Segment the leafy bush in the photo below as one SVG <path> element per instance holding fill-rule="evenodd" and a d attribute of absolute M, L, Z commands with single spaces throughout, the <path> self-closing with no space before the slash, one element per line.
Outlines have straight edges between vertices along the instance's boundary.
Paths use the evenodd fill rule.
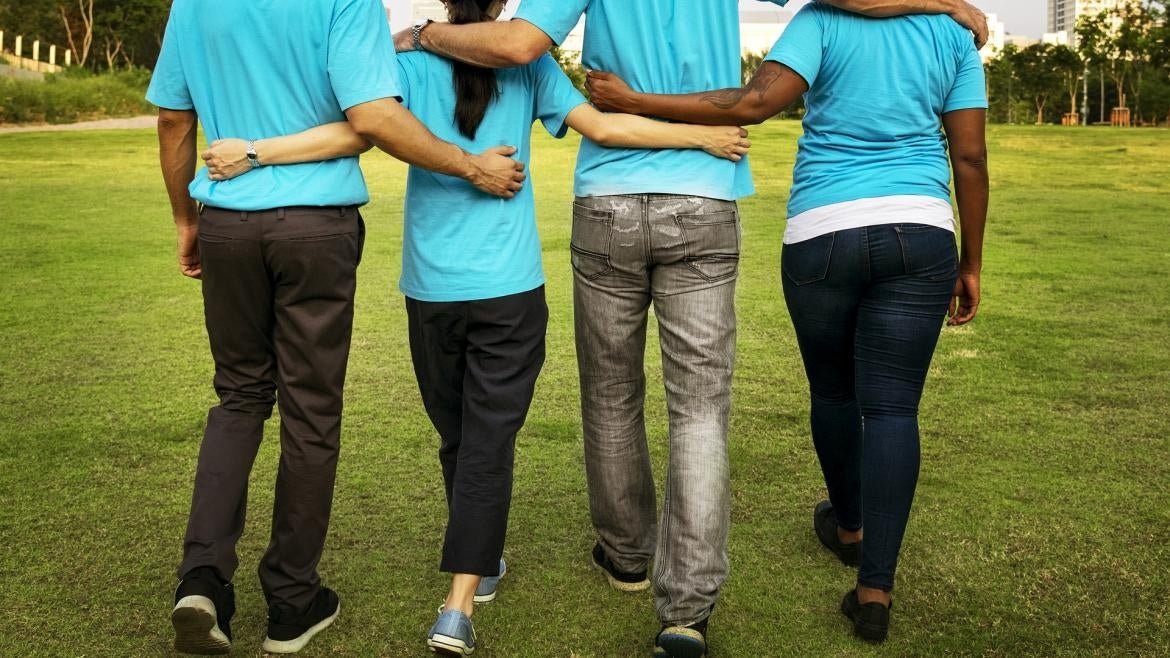
<path fill-rule="evenodd" d="M 153 108 L 143 98 L 151 73 L 141 68 L 100 75 L 83 74 L 70 70 L 60 74 L 46 76 L 44 82 L 0 78 L 0 123 L 64 123 L 105 118 L 135 116 L 150 112 Z"/>

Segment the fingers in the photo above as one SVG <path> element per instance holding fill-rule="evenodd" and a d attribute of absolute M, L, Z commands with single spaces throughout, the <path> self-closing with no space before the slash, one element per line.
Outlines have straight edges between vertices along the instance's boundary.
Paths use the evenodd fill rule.
<path fill-rule="evenodd" d="M 496 154 L 504 156 L 510 156 L 516 153 L 517 149 L 515 146 L 501 145 L 488 150 L 486 153 L 492 154 Z"/>
<path fill-rule="evenodd" d="M 613 76 L 611 73 L 602 71 L 592 70 L 588 70 L 586 76 L 587 74 L 587 80 L 610 80 Z"/>

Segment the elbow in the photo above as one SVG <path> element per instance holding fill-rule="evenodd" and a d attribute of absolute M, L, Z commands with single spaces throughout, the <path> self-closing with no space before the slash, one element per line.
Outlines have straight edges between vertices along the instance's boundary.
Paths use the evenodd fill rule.
<path fill-rule="evenodd" d="M 588 138 L 595 143 L 604 147 L 611 148 L 619 145 L 618 131 L 604 122 L 600 122 L 602 123 L 589 132 Z"/>
<path fill-rule="evenodd" d="M 526 39 L 520 43 L 507 47 L 505 52 L 501 53 L 502 59 L 507 63 L 509 67 L 522 66 L 535 61 L 545 54 L 549 50 L 549 46 L 537 39 Z"/>
<path fill-rule="evenodd" d="M 734 111 L 732 118 L 734 123 L 741 126 L 746 125 L 758 125 L 775 116 L 776 112 L 771 108 L 760 102 L 750 102 L 752 103 L 743 104 Z"/>
<path fill-rule="evenodd" d="M 378 110 L 384 109 L 379 102 L 372 102 L 353 108 L 345 114 L 352 129 L 365 144 L 361 145 L 362 151 L 368 150 L 370 144 L 378 135 L 389 118 L 386 112 Z"/>
<path fill-rule="evenodd" d="M 364 113 L 357 113 L 348 117 L 349 123 L 358 136 L 368 143 L 376 131 L 377 122 Z"/>
<path fill-rule="evenodd" d="M 166 109 L 159 109 L 157 125 L 159 132 L 184 132 L 194 126 L 197 121 L 197 117 L 193 111 L 172 110 Z"/>
<path fill-rule="evenodd" d="M 986 171 L 988 164 L 988 155 L 986 149 L 971 150 L 956 154 L 955 158 L 957 163 L 968 169 L 978 171 Z"/>

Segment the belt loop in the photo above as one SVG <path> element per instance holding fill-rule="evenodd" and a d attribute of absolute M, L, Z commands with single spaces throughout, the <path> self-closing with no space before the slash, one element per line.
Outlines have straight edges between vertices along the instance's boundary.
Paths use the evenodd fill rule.
<path fill-rule="evenodd" d="M 246 211 L 242 211 L 238 214 L 240 215 L 240 220 L 244 222 L 248 221 L 249 215 L 250 214 Z"/>
<path fill-rule="evenodd" d="M 339 214 L 339 218 L 345 218 L 348 214 L 349 207 L 344 206 L 338 207 Z"/>
<path fill-rule="evenodd" d="M 286 213 L 286 209 L 282 207 L 277 209 L 276 214 L 277 220 L 282 221 L 285 219 Z"/>

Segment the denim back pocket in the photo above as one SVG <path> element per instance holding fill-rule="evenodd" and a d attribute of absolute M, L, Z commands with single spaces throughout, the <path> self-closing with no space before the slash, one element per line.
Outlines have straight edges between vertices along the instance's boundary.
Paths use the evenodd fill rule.
<path fill-rule="evenodd" d="M 573 217 L 570 248 L 572 265 L 575 270 L 587 279 L 596 279 L 614 270 L 610 261 L 610 248 L 612 233 L 613 212 L 591 208 L 575 202 L 573 206 Z"/>
<path fill-rule="evenodd" d="M 805 285 L 823 280 L 828 276 L 836 233 L 828 233 L 804 241 L 783 245 L 781 267 L 783 274 L 793 283 L 799 286 Z"/>
<path fill-rule="evenodd" d="M 699 214 L 684 214 L 676 215 L 675 219 L 683 234 L 685 254 L 684 260 L 690 268 L 706 280 L 714 282 L 734 277 L 738 271 L 740 244 L 740 229 L 737 210 L 726 210 Z"/>
<path fill-rule="evenodd" d="M 915 224 L 903 224 L 894 226 L 900 244 L 905 274 L 931 281 L 942 281 L 955 278 L 957 274 L 957 250 L 954 233 L 945 229 L 929 225 Z"/>

